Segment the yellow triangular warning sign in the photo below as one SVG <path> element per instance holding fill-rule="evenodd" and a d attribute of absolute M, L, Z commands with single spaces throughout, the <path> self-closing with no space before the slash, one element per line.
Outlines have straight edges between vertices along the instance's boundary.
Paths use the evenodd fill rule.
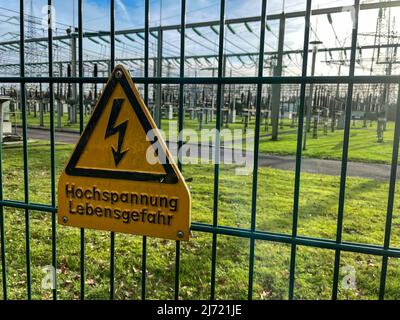
<path fill-rule="evenodd" d="M 113 98 L 108 101 L 105 106 L 101 116 L 98 121 L 85 145 L 76 164 L 76 168 L 86 168 L 115 171 L 130 172 L 137 171 L 142 172 L 165 173 L 163 166 L 159 162 L 152 164 L 146 161 L 147 152 L 151 147 L 151 141 L 149 141 L 146 133 L 128 100 L 124 97 L 124 93 L 121 85 L 117 84 L 115 88 Z"/>
<path fill-rule="evenodd" d="M 115 68 L 71 157 L 59 180 L 58 189 L 58 220 L 60 224 L 88 228 L 152 236 L 170 239 L 187 240 L 189 236 L 191 199 L 189 190 L 151 116 L 126 70 L 120 65 Z"/>

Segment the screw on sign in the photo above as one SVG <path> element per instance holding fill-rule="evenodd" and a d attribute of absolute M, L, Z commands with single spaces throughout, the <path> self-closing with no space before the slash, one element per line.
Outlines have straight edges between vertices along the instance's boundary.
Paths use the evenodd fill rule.
<path fill-rule="evenodd" d="M 121 66 L 117 66 L 112 73 L 87 125 L 80 138 L 59 180 L 58 189 L 58 222 L 63 225 L 151 236 L 176 240 L 189 240 L 191 197 L 185 181 L 137 90 L 128 72 Z"/>

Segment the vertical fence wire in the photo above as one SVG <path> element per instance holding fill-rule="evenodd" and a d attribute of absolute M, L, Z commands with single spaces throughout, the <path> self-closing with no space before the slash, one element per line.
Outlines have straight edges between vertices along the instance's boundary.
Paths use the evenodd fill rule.
<path fill-rule="evenodd" d="M 292 225 L 292 237 L 296 237 L 297 235 L 298 216 L 299 206 L 300 184 L 301 171 L 302 149 L 303 136 L 304 114 L 306 87 L 306 83 L 302 82 L 300 88 L 300 103 L 298 113 L 298 127 L 297 136 L 296 157 L 295 172 L 294 195 Z M 304 34 L 303 51 L 302 73 L 302 77 L 307 76 L 308 52 L 309 48 L 310 18 L 311 18 L 311 0 L 307 0 L 306 9 Z M 292 242 L 291 251 L 289 275 L 289 285 L 288 296 L 290 300 L 294 297 L 295 268 L 296 264 L 296 244 Z"/>
<path fill-rule="evenodd" d="M 110 0 L 110 43 L 111 41 L 110 48 L 110 74 L 115 66 L 115 0 Z M 114 300 L 115 269 L 115 232 L 110 232 L 110 300 Z"/>
<path fill-rule="evenodd" d="M 390 175 L 389 188 L 387 207 L 386 221 L 385 225 L 384 248 L 388 249 L 390 245 L 391 232 L 393 213 L 394 202 L 396 185 L 397 173 L 398 157 L 400 134 L 400 85 L 398 85 L 398 93 L 396 109 L 395 129 L 394 134 L 393 143 L 392 158 Z M 380 281 L 379 299 L 383 300 L 385 296 L 385 291 L 387 274 L 388 260 L 388 256 L 384 255 L 382 258 L 381 274 Z"/>
<path fill-rule="evenodd" d="M 145 13 L 144 22 L 145 26 L 144 35 L 144 77 L 148 79 L 149 71 L 149 22 L 150 8 L 150 4 L 149 0 L 145 0 Z M 147 237 L 143 235 L 142 240 L 142 268 L 141 289 L 141 299 L 144 300 L 146 299 L 146 287 L 147 253 Z M 145 83 L 144 88 L 144 101 L 146 106 L 148 106 L 148 95 L 149 97 L 148 88 L 149 88 L 147 83 Z"/>
<path fill-rule="evenodd" d="M 78 0 L 78 34 L 79 48 L 78 55 L 79 63 L 78 67 L 79 71 L 79 77 L 82 78 L 83 76 L 83 25 L 82 21 L 83 13 L 83 0 Z M 80 297 L 83 301 L 85 297 L 85 229 L 81 227 L 80 232 L 80 293 Z M 84 128 L 84 123 L 83 100 L 83 83 L 79 81 L 79 110 L 80 118 L 79 129 L 81 135 Z"/>
<path fill-rule="evenodd" d="M 24 198 L 25 204 L 28 204 L 29 202 L 28 157 L 27 134 L 27 125 L 26 102 L 26 83 L 24 82 L 20 84 L 21 91 L 20 94 L 20 98 L 22 113 L 22 120 L 23 142 L 23 162 L 24 184 Z M 25 209 L 25 243 L 26 255 L 27 291 L 27 299 L 31 301 L 31 263 L 30 240 L 30 232 L 29 209 Z M 20 51 L 20 77 L 25 77 L 25 34 L 24 25 L 25 27 L 24 18 L 24 1 L 20 0 L 20 41 L 19 45 Z"/>
<path fill-rule="evenodd" d="M 50 116 L 50 162 L 51 184 L 51 203 L 52 207 L 56 207 L 56 189 L 55 166 L 55 138 L 54 115 L 54 87 L 53 83 L 49 83 L 49 94 Z M 56 212 L 51 212 L 52 254 L 52 263 L 51 278 L 53 282 L 52 287 L 53 300 L 57 300 L 57 273 L 56 236 Z M 53 13 L 52 0 L 48 0 L 48 5 L 47 9 L 48 17 L 48 69 L 49 77 L 52 78 L 53 76 L 53 36 L 52 29 L 54 21 L 53 20 Z"/>
<path fill-rule="evenodd" d="M 261 107 L 262 91 L 263 83 L 257 83 L 256 113 L 254 147 L 253 177 L 252 186 L 252 196 L 251 219 L 251 230 L 253 233 L 256 229 L 257 198 L 258 176 L 258 164 L 259 150 L 260 128 Z M 267 0 L 262 0 L 260 34 L 258 69 L 258 78 L 263 78 L 264 62 L 264 50 L 265 40 L 266 18 L 266 14 Z M 248 289 L 248 299 L 251 300 L 253 293 L 253 285 L 254 263 L 255 240 L 253 236 L 250 239 L 249 266 Z"/>
<path fill-rule="evenodd" d="M 182 155 L 183 156 L 181 149 L 183 144 L 183 135 L 182 137 L 184 122 L 184 84 L 180 82 L 179 87 L 179 99 L 178 122 L 178 160 L 178 169 L 182 172 L 183 168 L 182 159 L 183 161 Z M 186 0 L 181 0 L 181 16 L 180 39 L 180 58 L 179 73 L 180 79 L 184 79 L 185 55 L 185 46 L 186 12 Z M 176 241 L 175 260 L 175 300 L 179 300 L 180 278 L 180 249 L 181 245 L 180 241 Z"/>
<path fill-rule="evenodd" d="M 6 250 L 5 245 L 6 247 L 5 234 L 5 215 L 4 208 L 2 204 L 0 204 L 0 236 L 1 256 L 2 278 L 2 284 L 3 300 L 7 300 L 8 296 L 7 285 L 7 276 L 6 255 Z M 3 165 L 2 167 L 3 159 L 3 138 L 1 134 L 0 139 L 0 201 L 3 201 Z M 17 107 L 14 105 L 14 114 L 16 114 Z"/>
<path fill-rule="evenodd" d="M 0 205 L 0 237 L 1 255 L 2 277 L 2 284 L 3 300 L 7 300 L 8 296 L 7 287 L 7 276 L 6 255 L 6 251 L 5 244 L 6 246 L 5 237 L 5 220 L 4 209 L 3 205 Z M 2 156 L 3 150 L 2 137 L 0 137 L 0 201 L 3 201 L 3 179 L 2 160 L 3 162 Z"/>
<path fill-rule="evenodd" d="M 222 96 L 223 92 L 222 84 L 220 81 L 217 85 L 216 118 L 215 154 L 214 177 L 214 188 L 213 211 L 213 222 L 212 224 L 214 228 L 218 226 L 218 209 L 219 187 L 219 175 L 220 169 L 219 165 L 220 157 L 220 134 L 221 122 Z M 220 0 L 219 39 L 218 68 L 217 75 L 218 79 L 222 79 L 223 73 L 224 47 L 225 9 L 225 0 Z M 214 232 L 212 239 L 212 254 L 210 299 L 215 300 L 215 287 L 216 269 L 217 247 L 217 233 Z"/>
<path fill-rule="evenodd" d="M 5 215 L 4 208 L 2 204 L 0 204 L 0 236 L 1 256 L 2 278 L 2 286 L 3 300 L 8 300 L 7 279 L 7 275 L 6 252 L 5 228 Z M 3 201 L 3 143 L 3 138 L 1 133 L 0 140 L 0 201 Z M 16 115 L 17 106 L 14 106 L 14 111 Z"/>
<path fill-rule="evenodd" d="M 336 237 L 336 243 L 341 243 L 342 239 L 343 224 L 345 197 L 345 193 L 347 172 L 348 152 L 349 146 L 352 105 L 353 91 L 353 83 L 349 83 L 348 86 L 346 103 L 345 108 L 345 122 L 342 157 L 341 167 L 340 186 L 339 194 L 338 215 Z M 360 0 L 354 0 L 354 11 L 350 12 L 352 19 L 353 27 L 352 31 L 351 52 L 349 74 L 349 76 L 354 76 L 357 44 L 358 23 L 360 4 Z M 341 251 L 337 249 L 335 250 L 334 273 L 333 278 L 332 297 L 333 301 L 337 299 Z"/>

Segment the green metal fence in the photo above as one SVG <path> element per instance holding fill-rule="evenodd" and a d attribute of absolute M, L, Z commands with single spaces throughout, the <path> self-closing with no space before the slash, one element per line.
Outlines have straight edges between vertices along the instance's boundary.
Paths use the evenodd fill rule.
<path fill-rule="evenodd" d="M 212 234 L 211 267 L 211 287 L 210 298 L 215 299 L 217 252 L 217 241 L 219 234 L 249 239 L 248 292 L 248 299 L 252 299 L 255 252 L 255 240 L 261 240 L 291 245 L 290 268 L 288 298 L 292 300 L 294 296 L 296 269 L 296 252 L 299 246 L 329 249 L 335 252 L 332 294 L 332 299 L 336 299 L 338 294 L 339 270 L 342 251 L 374 255 L 382 257 L 379 297 L 384 298 L 388 261 L 389 257 L 400 257 L 400 249 L 390 246 L 392 217 L 396 180 L 400 131 L 400 112 L 396 112 L 396 117 L 388 197 L 384 243 L 380 246 L 360 243 L 347 242 L 342 240 L 348 156 L 353 88 L 355 84 L 370 83 L 385 83 L 400 84 L 400 76 L 355 76 L 355 71 L 360 0 L 355 0 L 353 5 L 355 22 L 352 33 L 351 46 L 350 71 L 348 75 L 337 77 L 311 77 L 307 75 L 307 67 L 309 51 L 311 0 L 306 1 L 304 42 L 302 55 L 303 59 L 301 76 L 291 77 L 266 77 L 263 73 L 263 63 L 258 63 L 258 74 L 254 77 L 223 77 L 223 62 L 226 0 L 220 0 L 218 68 L 217 77 L 192 78 L 184 76 L 185 52 L 186 0 L 181 0 L 180 45 L 180 68 L 179 77 L 149 77 L 149 24 L 150 0 L 145 0 L 144 55 L 145 65 L 143 78 L 135 78 L 136 83 L 144 84 L 144 101 L 148 103 L 149 84 L 179 84 L 179 112 L 178 116 L 179 132 L 184 128 L 184 86 L 188 84 L 213 84 L 217 86 L 217 96 L 216 129 L 221 129 L 221 111 L 223 86 L 227 84 L 253 84 L 257 85 L 254 162 L 252 189 L 251 225 L 249 229 L 228 227 L 219 224 L 218 219 L 219 173 L 220 175 L 219 152 L 216 152 L 216 163 L 214 169 L 213 217 L 212 224 L 193 222 L 191 227 L 193 231 Z M 79 83 L 79 93 L 82 93 L 84 83 L 105 83 L 107 78 L 83 77 L 83 0 L 78 0 L 78 6 L 79 76 L 70 78 L 53 76 L 53 38 L 52 29 L 48 28 L 48 67 L 49 73 L 47 77 L 26 77 L 25 70 L 24 0 L 20 0 L 20 77 L 0 77 L 0 83 L 15 83 L 20 85 L 22 113 L 24 176 L 24 201 L 14 201 L 3 198 L 3 180 L 0 178 L 0 220 L 1 242 L 2 282 L 3 298 L 7 299 L 8 295 L 6 253 L 5 246 L 4 208 L 10 207 L 23 209 L 25 213 L 26 248 L 27 298 L 31 299 L 30 218 L 30 211 L 48 212 L 51 216 L 52 236 L 52 265 L 57 270 L 56 241 L 56 219 L 57 207 L 56 200 L 54 101 L 54 83 Z M 341 168 L 336 240 L 299 236 L 297 232 L 301 177 L 301 169 L 304 113 L 306 96 L 306 86 L 313 83 L 347 84 L 347 99 L 345 109 L 345 126 L 343 136 L 343 148 Z M 292 221 L 292 234 L 283 234 L 256 230 L 256 199 L 257 195 L 262 86 L 266 84 L 300 84 L 300 96 Z M 50 89 L 51 200 L 51 206 L 32 203 L 29 198 L 26 92 L 26 83 L 49 83 Z M 85 299 L 85 229 L 80 230 L 80 291 L 81 299 Z M 264 61 L 264 51 L 267 10 L 267 0 L 261 0 L 260 25 L 259 61 Z M 114 299 L 115 261 L 115 234 L 110 232 L 110 299 Z M 115 66 L 115 0 L 110 0 L 111 67 Z M 177 240 L 175 260 L 175 298 L 178 299 L 180 286 L 180 242 Z M 147 239 L 144 235 L 142 242 L 142 270 L 146 270 Z M 80 130 L 83 131 L 83 95 L 79 94 Z M 146 299 L 146 272 L 142 272 L 141 287 L 142 299 Z M 220 150 L 220 138 L 217 133 L 215 146 L 216 150 Z M 53 298 L 57 300 L 57 285 L 53 292 Z M 399 97 L 396 108 L 400 108 Z M 48 0 L 48 5 L 52 6 L 52 1 Z M 0 157 L 0 175 L 2 162 Z M 181 170 L 183 163 L 178 163 Z M 183 141 L 178 141 L 180 147 Z"/>

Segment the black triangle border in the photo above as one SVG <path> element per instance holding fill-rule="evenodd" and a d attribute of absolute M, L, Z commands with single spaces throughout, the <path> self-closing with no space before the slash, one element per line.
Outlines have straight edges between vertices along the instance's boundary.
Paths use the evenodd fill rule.
<path fill-rule="evenodd" d="M 77 176 L 125 180 L 153 182 L 161 183 L 174 184 L 178 182 L 178 178 L 169 158 L 169 154 L 164 152 L 163 148 L 157 149 L 159 158 L 166 159 L 166 163 L 161 162 L 166 173 L 164 174 L 159 174 L 129 171 L 116 171 L 101 169 L 77 168 L 76 166 L 84 149 L 90 138 L 117 84 L 120 83 L 142 127 L 146 133 L 153 128 L 150 123 L 132 89 L 124 71 L 121 67 L 116 67 L 101 96 L 89 121 L 81 136 L 75 149 L 65 169 L 65 173 L 70 176 Z M 118 70 L 118 79 L 116 76 Z"/>

